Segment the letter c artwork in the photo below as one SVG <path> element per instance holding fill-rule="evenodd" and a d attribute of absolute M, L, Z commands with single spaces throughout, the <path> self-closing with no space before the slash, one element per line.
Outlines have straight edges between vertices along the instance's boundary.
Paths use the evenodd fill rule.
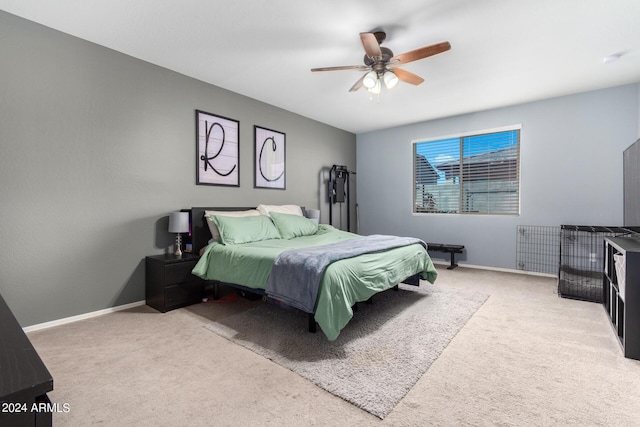
<path fill-rule="evenodd" d="M 260 152 L 259 157 L 259 171 L 263 179 L 269 182 L 274 182 L 280 179 L 284 174 L 284 169 L 277 177 L 268 177 L 263 169 L 263 165 L 262 158 L 265 147 L 270 140 L 271 144 L 271 150 L 275 153 L 278 147 L 274 137 L 271 136 L 266 138 L 263 142 Z"/>

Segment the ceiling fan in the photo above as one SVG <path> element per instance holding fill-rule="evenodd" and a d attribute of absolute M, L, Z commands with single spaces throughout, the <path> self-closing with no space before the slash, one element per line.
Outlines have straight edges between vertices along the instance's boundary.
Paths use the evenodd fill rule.
<path fill-rule="evenodd" d="M 364 65 L 343 66 L 312 68 L 311 72 L 351 70 L 367 71 L 348 91 L 353 92 L 364 86 L 371 92 L 375 94 L 381 93 L 382 81 L 388 89 L 395 87 L 399 81 L 419 86 L 424 81 L 422 77 L 398 67 L 402 65 L 444 52 L 451 48 L 451 44 L 447 41 L 427 46 L 397 55 L 394 55 L 390 49 L 379 46 L 386 38 L 386 33 L 382 31 L 360 33 L 360 38 L 365 51 Z"/>

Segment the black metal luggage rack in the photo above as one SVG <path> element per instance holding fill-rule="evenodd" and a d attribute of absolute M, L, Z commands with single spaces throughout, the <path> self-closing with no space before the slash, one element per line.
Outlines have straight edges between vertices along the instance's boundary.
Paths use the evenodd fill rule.
<path fill-rule="evenodd" d="M 604 237 L 632 235 L 639 235 L 640 227 L 602 226 L 568 225 L 561 225 L 560 244 L 560 261 L 558 275 L 558 294 L 563 297 L 601 303 L 603 294 L 604 248 Z"/>

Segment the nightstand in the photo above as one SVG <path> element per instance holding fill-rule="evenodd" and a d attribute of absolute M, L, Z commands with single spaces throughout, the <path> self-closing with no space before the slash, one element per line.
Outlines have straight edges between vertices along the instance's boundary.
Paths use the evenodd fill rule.
<path fill-rule="evenodd" d="M 170 254 L 147 256 L 145 261 L 146 275 L 146 304 L 163 313 L 178 308 L 200 302 L 203 296 L 204 288 L 204 281 L 191 273 L 200 257 L 190 254 L 184 254 L 180 257 Z"/>

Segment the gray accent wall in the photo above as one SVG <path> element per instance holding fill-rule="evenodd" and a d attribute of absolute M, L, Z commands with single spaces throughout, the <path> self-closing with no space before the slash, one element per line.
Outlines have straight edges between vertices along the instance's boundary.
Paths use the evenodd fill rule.
<path fill-rule="evenodd" d="M 569 96 L 420 123 L 357 135 L 358 198 L 360 217 L 360 233 L 365 234 L 380 233 L 413 236 L 432 242 L 465 244 L 467 253 L 457 258 L 467 264 L 497 268 L 516 269 L 516 226 L 521 225 L 550 225 L 573 224 L 598 225 L 623 225 L 623 188 L 622 151 L 637 139 L 639 122 L 638 84 L 633 84 Z M 412 214 L 412 141 L 416 140 L 503 127 L 522 124 L 520 153 L 521 163 L 521 212 L 519 216 Z"/>
<path fill-rule="evenodd" d="M 168 212 L 193 206 L 253 206 L 260 203 L 275 204 L 293 203 L 321 209 L 321 222 L 326 222 L 328 214 L 325 179 L 332 164 L 342 164 L 355 169 L 356 139 L 355 135 L 156 66 L 0 11 L 0 291 L 23 327 L 144 300 L 144 256 L 170 251 L 175 237 L 167 232 Z M 240 121 L 240 187 L 195 186 L 195 113 L 196 108 Z M 286 190 L 253 189 L 253 125 L 263 126 L 286 133 L 287 175 Z"/>

